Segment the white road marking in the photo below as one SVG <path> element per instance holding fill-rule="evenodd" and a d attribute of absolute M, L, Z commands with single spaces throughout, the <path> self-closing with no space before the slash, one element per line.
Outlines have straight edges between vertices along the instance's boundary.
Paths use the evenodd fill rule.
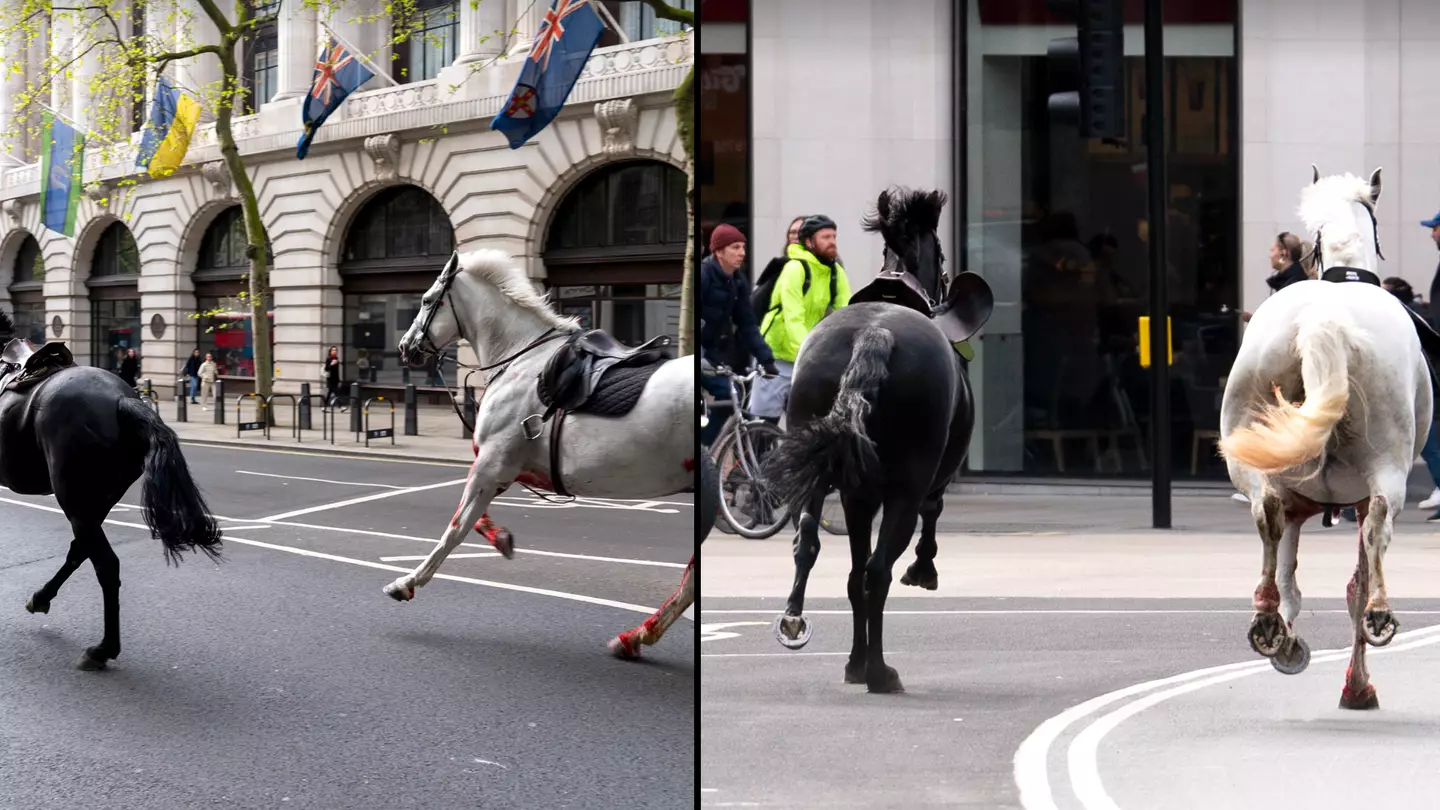
<path fill-rule="evenodd" d="M 315 506 L 255 519 L 254 522 L 271 522 L 321 511 L 326 511 L 367 502 L 434 489 L 465 484 L 468 479 L 459 479 L 451 481 L 393 490 L 332 503 Z"/>
<path fill-rule="evenodd" d="M 849 656 L 850 652 L 777 652 L 775 653 L 727 653 L 701 654 L 700 658 L 743 658 L 766 657 L 820 657 Z M 883 654 L 886 656 L 906 654 L 902 651 L 893 651 L 886 649 Z"/>
<path fill-rule="evenodd" d="M 482 558 L 483 557 L 495 557 L 502 556 L 497 552 L 456 553 L 449 554 L 446 559 Z M 428 555 L 405 555 L 401 556 L 383 556 L 379 558 L 382 562 L 417 561 L 422 561 L 428 558 Z"/>
<path fill-rule="evenodd" d="M 738 637 L 740 633 L 730 632 L 719 632 L 726 628 L 745 626 L 769 626 L 772 622 L 754 621 L 743 621 L 739 622 L 715 623 L 702 623 L 700 627 L 701 631 L 701 641 L 706 642 Z"/>
<path fill-rule="evenodd" d="M 955 615 L 980 616 L 1048 615 L 1172 615 L 1176 614 L 1217 615 L 1236 614 L 1253 615 L 1254 609 L 1143 609 L 969 609 L 941 610 L 885 610 L 885 616 L 932 616 Z M 768 609 L 722 609 L 706 608 L 707 615 L 776 615 L 784 610 L 783 605 Z M 853 612 L 848 609 L 827 609 L 823 610 L 806 610 L 805 615 L 839 615 L 850 616 Z M 1347 614 L 1347 609 L 1304 609 L 1300 615 Z M 1440 610 L 1404 610 L 1405 615 L 1440 615 Z"/>
<path fill-rule="evenodd" d="M 222 532 L 253 530 L 262 530 L 274 527 L 270 524 L 251 524 L 247 525 L 223 526 L 219 527 Z"/>
<path fill-rule="evenodd" d="M 240 470 L 236 470 L 236 474 L 241 474 L 289 480 L 315 482 L 350 486 L 371 487 L 390 489 L 405 489 L 396 485 L 343 481 L 286 475 Z"/>
<path fill-rule="evenodd" d="M 1014 758 L 1014 778 L 1020 793 L 1020 804 L 1026 810 L 1058 810 L 1050 783 L 1048 769 L 1049 752 L 1056 739 L 1070 727 L 1109 705 L 1146 692 L 1152 693 L 1102 717 L 1072 740 L 1068 761 L 1071 786 L 1084 807 L 1118 809 L 1104 792 L 1096 764 L 1096 752 L 1103 736 L 1125 719 L 1166 699 L 1208 686 L 1272 670 L 1270 663 L 1263 659 L 1201 669 L 1134 685 L 1102 695 L 1072 707 L 1042 723 L 1020 745 Z M 1367 651 L 1372 655 L 1401 651 L 1440 642 L 1440 624 L 1397 635 L 1396 645 Z M 1350 655 L 1350 647 L 1312 653 L 1312 664 L 1341 660 Z"/>

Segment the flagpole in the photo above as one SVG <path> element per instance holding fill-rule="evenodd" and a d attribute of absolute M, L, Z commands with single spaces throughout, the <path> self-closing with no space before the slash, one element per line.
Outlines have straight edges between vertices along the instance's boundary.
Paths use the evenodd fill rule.
<path fill-rule="evenodd" d="M 322 20 L 318 24 L 323 28 L 353 55 L 372 68 L 374 75 L 381 77 L 393 87 L 397 87 L 401 84 L 390 76 L 388 71 L 382 70 L 367 58 L 363 52 L 356 48 L 332 29 Z"/>
<path fill-rule="evenodd" d="M 71 126 L 84 132 L 89 138 L 108 145 L 115 145 L 116 142 L 98 136 L 69 117 L 42 102 L 35 103 L 44 110 L 60 118 Z"/>
<path fill-rule="evenodd" d="M 603 2 L 592 2 L 591 5 L 599 12 L 602 19 L 610 29 L 616 33 L 623 44 L 629 44 L 630 40 L 624 30 L 620 27 L 604 4 Z"/>

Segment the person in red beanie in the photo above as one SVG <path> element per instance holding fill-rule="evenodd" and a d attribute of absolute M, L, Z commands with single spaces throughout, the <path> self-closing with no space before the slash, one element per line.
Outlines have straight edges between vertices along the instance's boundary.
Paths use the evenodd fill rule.
<path fill-rule="evenodd" d="M 751 302 L 751 290 L 747 274 L 740 271 L 746 257 L 746 238 L 738 229 L 729 224 L 721 224 L 710 234 L 710 254 L 701 263 L 700 306 L 700 352 L 712 366 L 731 366 L 742 372 L 747 366 L 752 355 L 768 377 L 778 374 L 772 351 L 760 334 Z M 701 376 L 702 386 L 717 400 L 729 400 L 729 381 L 719 377 Z M 723 420 L 712 419 L 701 432 L 701 446 L 708 446 L 719 432 Z"/>

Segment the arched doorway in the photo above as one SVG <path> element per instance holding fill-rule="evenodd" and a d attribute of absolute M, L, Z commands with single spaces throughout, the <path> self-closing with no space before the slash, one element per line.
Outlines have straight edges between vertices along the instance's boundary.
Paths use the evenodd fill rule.
<path fill-rule="evenodd" d="M 564 314 L 579 317 L 585 328 L 603 328 L 623 342 L 633 346 L 661 333 L 677 339 L 686 234 L 685 173 L 658 161 L 630 161 L 604 167 L 582 180 L 560 203 L 548 231 L 543 258 L 553 296 Z"/>
<path fill-rule="evenodd" d="M 13 312 L 12 317 L 15 327 L 15 336 L 25 339 L 38 347 L 46 341 L 46 308 L 43 290 L 43 283 L 45 270 L 40 247 L 34 237 L 26 234 L 19 249 L 13 270 L 13 280 L 9 288 Z"/>
<path fill-rule="evenodd" d="M 128 350 L 133 349 L 141 356 L 141 299 L 138 287 L 140 268 L 138 249 L 131 233 L 125 225 L 118 221 L 110 224 L 101 234 L 94 251 L 87 283 L 91 305 L 91 320 L 93 332 L 91 362 L 94 366 L 117 372 Z"/>
<path fill-rule="evenodd" d="M 196 346 L 202 353 L 213 352 L 221 377 L 254 379 L 254 355 L 252 313 L 248 297 L 249 261 L 245 252 L 247 243 L 242 206 L 236 205 L 224 210 L 213 220 L 204 233 L 192 278 L 194 284 L 198 317 Z M 273 253 L 267 237 L 266 246 L 268 263 L 273 267 Z M 190 347 L 182 347 L 181 357 L 189 356 Z M 271 330 L 272 349 L 275 332 Z"/>
<path fill-rule="evenodd" d="M 448 216 L 436 199 L 419 187 L 406 185 L 384 189 L 361 207 L 346 232 L 338 267 L 344 299 L 343 381 L 358 381 L 368 389 L 390 390 L 393 396 L 410 381 L 423 388 L 443 385 L 433 365 L 413 370 L 400 364 L 396 346 L 419 312 L 421 299 L 454 250 L 454 231 Z M 447 351 L 445 369 L 455 370 L 454 348 Z"/>

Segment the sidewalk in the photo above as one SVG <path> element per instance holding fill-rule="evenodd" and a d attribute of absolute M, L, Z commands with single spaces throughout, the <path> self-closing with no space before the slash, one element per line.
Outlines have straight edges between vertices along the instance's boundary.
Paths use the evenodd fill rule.
<path fill-rule="evenodd" d="M 471 443 L 458 416 L 451 407 L 418 407 L 418 436 L 404 436 L 405 413 L 403 403 L 396 405 L 394 444 L 390 438 L 371 439 L 367 449 L 364 435 L 349 431 L 351 413 L 336 413 L 338 430 L 333 443 L 322 435 L 322 412 L 317 408 L 312 410 L 311 430 L 300 431 L 300 442 L 294 438 L 293 412 L 287 399 L 276 399 L 276 426 L 271 428 L 268 442 L 262 429 L 238 434 L 234 398 L 228 399 L 224 425 L 214 424 L 215 410 L 201 410 L 200 405 L 188 405 L 188 422 L 177 421 L 178 404 L 174 399 L 159 404 L 160 416 L 185 443 L 296 450 L 346 456 L 424 460 L 469 465 L 474 459 Z M 370 417 L 371 429 L 390 427 L 389 409 L 373 408 Z M 257 421 L 253 401 L 246 401 L 242 408 L 243 421 Z"/>

